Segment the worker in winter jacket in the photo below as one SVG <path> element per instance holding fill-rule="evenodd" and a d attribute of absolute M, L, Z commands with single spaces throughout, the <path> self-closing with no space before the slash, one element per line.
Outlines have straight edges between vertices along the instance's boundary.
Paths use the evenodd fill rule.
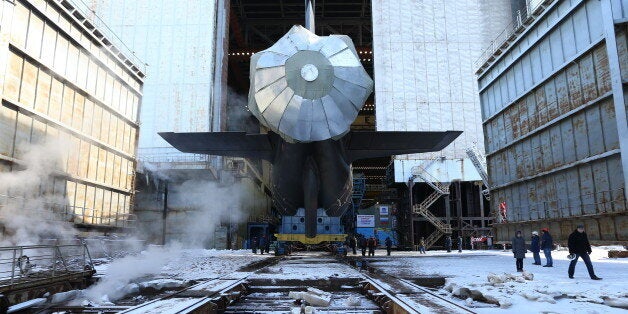
<path fill-rule="evenodd" d="M 385 240 L 385 244 L 387 252 L 387 256 L 389 256 L 391 255 L 392 241 L 388 236 Z"/>
<path fill-rule="evenodd" d="M 419 250 L 421 254 L 426 254 L 425 247 L 426 246 L 424 237 L 421 237 L 419 243 Z"/>
<path fill-rule="evenodd" d="M 367 241 L 365 237 L 366 236 L 360 235 L 359 241 L 359 245 L 362 253 L 362 256 L 366 256 Z"/>
<path fill-rule="evenodd" d="M 537 231 L 533 231 L 531 239 L 530 250 L 533 254 L 534 261 L 533 265 L 541 265 L 540 250 L 540 239 Z"/>
<path fill-rule="evenodd" d="M 460 235 L 459 234 L 458 241 L 458 252 L 462 252 L 463 241 L 463 237 Z"/>
<path fill-rule="evenodd" d="M 541 245 L 541 249 L 543 250 L 546 260 L 546 265 L 542 266 L 544 267 L 553 267 L 553 260 L 551 254 L 551 252 L 553 248 L 553 239 L 549 232 L 549 228 L 543 228 L 542 230 Z"/>
<path fill-rule="evenodd" d="M 377 244 L 375 237 L 370 237 L 367 242 L 368 250 L 368 255 L 370 256 L 374 256 L 375 252 L 375 248 Z"/>
<path fill-rule="evenodd" d="M 526 249 L 525 245 L 525 241 L 522 235 L 522 231 L 517 231 L 515 236 L 512 240 L 512 251 L 516 260 L 516 267 L 518 272 L 522 272 L 523 270 L 523 260 L 525 257 Z"/>
<path fill-rule="evenodd" d="M 266 247 L 266 236 L 264 235 L 259 238 L 259 243 L 260 253 L 263 255 Z"/>
<path fill-rule="evenodd" d="M 445 247 L 446 245 L 447 252 L 451 252 L 452 245 L 452 241 L 451 236 L 447 236 L 445 240 Z"/>
<path fill-rule="evenodd" d="M 592 251 L 586 232 L 584 232 L 584 225 L 578 225 L 576 229 L 570 235 L 568 239 L 568 246 L 570 254 L 575 254 L 575 258 L 571 261 L 569 266 L 568 271 L 569 278 L 573 279 L 575 268 L 578 258 L 582 258 L 587 268 L 590 278 L 594 280 L 601 280 L 601 278 L 597 277 L 594 272 L 592 264 L 589 256 L 592 252 Z"/>

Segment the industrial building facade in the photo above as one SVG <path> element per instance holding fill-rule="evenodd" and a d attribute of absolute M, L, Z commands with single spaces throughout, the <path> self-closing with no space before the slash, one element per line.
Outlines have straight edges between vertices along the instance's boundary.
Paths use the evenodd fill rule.
<path fill-rule="evenodd" d="M 0 117 L 0 171 L 21 170 L 25 150 L 52 140 L 67 146 L 53 178 L 41 185 L 41 193 L 53 194 L 64 197 L 63 204 L 48 204 L 72 216 L 73 223 L 89 226 L 114 227 L 127 227 L 134 197 L 134 185 L 138 131 L 138 116 L 142 95 L 143 71 L 139 67 L 139 62 L 121 45 L 111 43 L 116 39 L 83 13 L 73 2 L 49 0 L 2 1 L 0 27 L 2 38 L 0 50 L 0 73 L 2 73 Z M 1 195 L 5 202 L 10 195 Z"/>
<path fill-rule="evenodd" d="M 624 241 L 628 239 L 628 219 L 626 215 L 626 181 L 628 170 L 628 126 L 626 120 L 625 84 L 628 80 L 628 60 L 627 33 L 628 2 L 621 0 L 568 0 L 564 1 L 545 1 L 528 19 L 521 21 L 519 27 L 502 43 L 497 43 L 487 56 L 487 60 L 477 72 L 491 193 L 491 209 L 497 218 L 494 226 L 497 238 L 508 241 L 517 230 L 524 230 L 524 235 L 547 226 L 556 239 L 565 240 L 577 224 L 584 224 L 591 240 L 605 242 Z"/>

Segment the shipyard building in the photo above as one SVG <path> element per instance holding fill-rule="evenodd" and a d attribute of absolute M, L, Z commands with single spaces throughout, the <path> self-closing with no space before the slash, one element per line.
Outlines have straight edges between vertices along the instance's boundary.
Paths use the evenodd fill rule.
<path fill-rule="evenodd" d="M 35 223 L 40 219 L 62 219 L 87 228 L 127 228 L 132 220 L 137 141 L 139 128 L 138 115 L 140 109 L 144 71 L 139 60 L 100 22 L 86 18 L 86 8 L 79 6 L 73 1 L 15 0 L 0 3 L 0 65 L 2 102 L 0 106 L 0 172 L 22 171 L 25 166 L 37 169 L 37 164 L 29 164 L 28 152 L 47 143 L 58 143 L 62 153 L 58 156 L 46 151 L 38 151 L 39 155 L 56 158 L 56 169 L 49 169 L 50 178 L 36 183 L 25 192 L 11 186 L 1 186 L 0 209 L 10 207 L 11 203 L 28 197 L 42 201 L 38 205 L 58 214 L 55 218 L 29 217 Z M 9 217 L 0 216 L 0 225 Z M 41 200 L 35 194 L 46 195 Z"/>
<path fill-rule="evenodd" d="M 531 229 L 549 228 L 554 237 L 563 241 L 580 224 L 584 224 L 591 241 L 608 243 L 627 240 L 626 183 L 628 176 L 628 127 L 626 117 L 626 84 L 628 76 L 627 28 L 628 2 L 619 0 L 568 0 L 564 1 L 545 1 L 525 19 L 521 19 L 495 42 L 484 55 L 477 74 L 491 193 L 491 209 L 497 218 L 493 226 L 499 240 L 509 240 L 518 229 L 529 235 Z"/>

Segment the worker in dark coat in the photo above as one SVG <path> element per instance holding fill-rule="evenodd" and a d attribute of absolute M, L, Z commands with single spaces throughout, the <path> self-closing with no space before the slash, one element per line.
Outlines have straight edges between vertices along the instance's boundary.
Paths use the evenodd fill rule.
<path fill-rule="evenodd" d="M 445 247 L 446 245 L 447 252 L 451 252 L 452 245 L 452 241 L 451 236 L 447 236 L 445 240 Z"/>
<path fill-rule="evenodd" d="M 387 256 L 389 256 L 391 255 L 392 241 L 388 236 L 385 240 L 385 244 L 387 252 Z"/>
<path fill-rule="evenodd" d="M 259 240 L 259 246 L 261 255 L 262 254 L 264 254 L 264 251 L 266 247 L 266 240 L 265 236 L 261 236 Z"/>
<path fill-rule="evenodd" d="M 361 235 L 359 240 L 359 244 L 362 254 L 362 256 L 365 256 L 366 254 L 367 241 L 365 237 L 366 236 Z"/>
<path fill-rule="evenodd" d="M 550 233 L 548 228 L 543 228 L 542 230 L 541 245 L 541 249 L 543 250 L 546 260 L 546 265 L 542 266 L 544 267 L 553 267 L 553 260 L 551 254 L 551 252 L 553 248 L 553 239 Z"/>
<path fill-rule="evenodd" d="M 374 256 L 375 248 L 376 244 L 376 240 L 374 237 L 370 237 L 367 242 L 367 245 L 369 250 L 368 255 L 370 256 Z"/>
<path fill-rule="evenodd" d="M 522 272 L 523 270 L 523 260 L 525 257 L 526 249 L 525 245 L 525 241 L 522 235 L 522 231 L 517 231 L 515 236 L 512 240 L 512 251 L 516 260 L 516 267 L 518 272 Z"/>
<path fill-rule="evenodd" d="M 349 239 L 349 246 L 352 250 L 354 256 L 355 255 L 357 254 L 356 249 L 356 240 L 355 236 L 350 236 Z"/>
<path fill-rule="evenodd" d="M 458 252 L 462 252 L 463 241 L 463 237 L 460 235 L 459 234 L 458 241 Z"/>
<path fill-rule="evenodd" d="M 257 253 L 257 248 L 258 242 L 256 237 L 253 237 L 250 242 L 251 242 L 251 245 L 252 253 Z"/>
<path fill-rule="evenodd" d="M 541 265 L 540 250 L 540 238 L 537 231 L 533 231 L 531 239 L 530 250 L 533 254 L 534 261 L 533 265 Z"/>
<path fill-rule="evenodd" d="M 577 265 L 578 258 L 582 258 L 587 268 L 590 278 L 594 280 L 601 280 L 601 278 L 597 277 L 594 272 L 592 264 L 589 256 L 592 252 L 592 250 L 586 232 L 584 232 L 584 225 L 578 225 L 576 230 L 571 233 L 568 239 L 568 246 L 570 254 L 575 254 L 575 258 L 571 261 L 569 266 L 568 271 L 569 278 L 573 279 L 576 263 Z"/>

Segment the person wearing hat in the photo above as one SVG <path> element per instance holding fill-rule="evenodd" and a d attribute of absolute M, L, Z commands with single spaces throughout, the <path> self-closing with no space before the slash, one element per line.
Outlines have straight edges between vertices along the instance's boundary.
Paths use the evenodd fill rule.
<path fill-rule="evenodd" d="M 553 267 L 553 260 L 551 254 L 551 252 L 553 248 L 553 239 L 549 232 L 549 228 L 543 228 L 542 231 L 541 243 L 541 247 L 540 247 L 543 251 L 546 259 L 546 263 L 547 264 L 542 267 Z"/>
<path fill-rule="evenodd" d="M 517 231 L 515 236 L 512 240 L 512 251 L 516 260 L 516 264 L 517 272 L 523 272 L 523 260 L 525 257 L 526 250 L 525 245 L 525 241 L 522 235 L 522 231 Z"/>
<path fill-rule="evenodd" d="M 533 254 L 534 261 L 533 265 L 541 265 L 540 250 L 540 239 L 537 231 L 533 231 L 531 239 L 530 250 Z"/>
<path fill-rule="evenodd" d="M 575 268 L 578 258 L 582 258 L 587 268 L 590 278 L 594 280 L 601 280 L 601 278 L 597 277 L 594 272 L 592 264 L 589 256 L 592 251 L 586 232 L 584 232 L 584 227 L 581 223 L 570 235 L 568 239 L 568 243 L 569 253 L 575 255 L 575 258 L 570 262 L 568 270 L 568 274 L 570 279 L 574 279 L 574 274 Z"/>

